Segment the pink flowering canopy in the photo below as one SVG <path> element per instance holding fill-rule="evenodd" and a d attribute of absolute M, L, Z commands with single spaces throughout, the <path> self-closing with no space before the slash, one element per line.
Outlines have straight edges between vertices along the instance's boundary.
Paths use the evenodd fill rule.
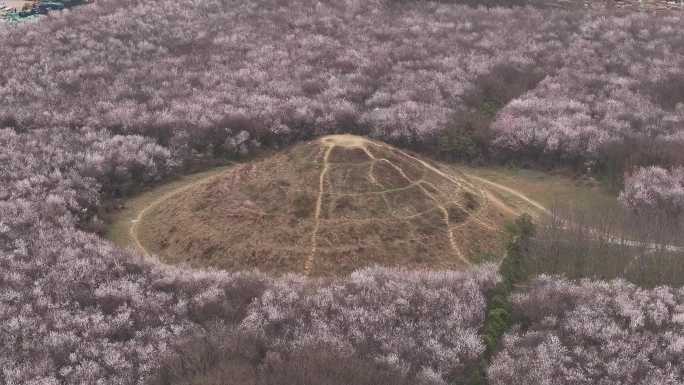
<path fill-rule="evenodd" d="M 69 11 L 52 13 L 38 22 L 16 26 L 0 24 L 0 210 L 0 384 L 141 384 L 157 375 L 162 361 L 177 359 L 180 342 L 196 339 L 219 325 L 257 340 L 272 356 L 292 354 L 319 343 L 340 354 L 386 366 L 420 384 L 442 384 L 463 378 L 482 359 L 486 294 L 500 279 L 492 265 L 464 272 L 419 272 L 371 268 L 331 281 L 313 281 L 294 276 L 275 278 L 252 272 L 201 271 L 167 266 L 115 247 L 98 236 L 107 202 L 169 177 L 198 158 L 248 153 L 260 146 L 275 147 L 327 133 L 352 132 L 407 145 L 429 145 L 462 116 L 483 116 L 494 154 L 582 160 L 599 158 L 607 144 L 645 137 L 676 146 L 684 142 L 683 25 L 679 17 L 642 14 L 607 15 L 527 8 L 474 8 L 437 2 L 331 0 L 177 1 L 100 0 Z M 514 299 L 515 312 L 527 321 L 507 335 L 488 372 L 493 384 L 682 384 L 682 290 L 664 287 L 646 291 L 620 281 L 572 283 L 562 279 L 545 277 Z M 627 181 L 621 200 L 633 208 L 682 207 L 682 169 L 640 168 Z"/>
<path fill-rule="evenodd" d="M 684 167 L 674 168 L 670 170 L 655 166 L 639 168 L 625 180 L 625 189 L 620 195 L 619 199 L 626 206 L 635 210 L 663 210 L 671 212 L 684 212 Z"/>
<path fill-rule="evenodd" d="M 494 358 L 488 370 L 490 385 L 505 385 L 517 383 L 533 385 L 552 384 L 564 385 L 595 384 L 616 385 L 657 384 L 674 385 L 681 384 L 684 378 L 684 289 L 662 287 L 646 290 L 620 280 L 606 282 L 585 280 L 575 284 L 559 277 L 541 276 L 526 290 L 513 298 L 514 314 L 525 322 L 504 335 L 501 350 Z"/>
<path fill-rule="evenodd" d="M 32 128 L 85 126 L 114 132 L 149 136 L 180 154 L 247 151 L 260 143 L 279 143 L 339 131 L 363 133 L 392 142 L 429 143 L 458 115 L 469 113 L 493 114 L 493 152 L 528 156 L 541 154 L 572 158 L 595 158 L 603 145 L 637 136 L 681 141 L 684 129 L 683 58 L 684 33 L 680 17 L 642 14 L 605 15 L 532 8 L 475 8 L 435 2 L 340 1 L 276 0 L 221 2 L 102 0 L 69 12 L 55 13 L 37 23 L 18 27 L 0 26 L 6 48 L 0 55 L 0 125 Z"/>

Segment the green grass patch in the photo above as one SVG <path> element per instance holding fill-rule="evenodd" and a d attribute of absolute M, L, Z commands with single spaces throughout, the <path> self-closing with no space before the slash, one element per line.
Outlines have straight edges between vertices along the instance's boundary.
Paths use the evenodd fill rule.
<path fill-rule="evenodd" d="M 490 180 L 516 190 L 549 208 L 561 203 L 571 202 L 579 208 L 589 209 L 593 207 L 616 208 L 619 204 L 614 193 L 603 183 L 587 178 L 575 178 L 568 173 L 558 172 L 553 173 L 529 169 L 504 167 L 500 166 L 482 167 L 458 166 L 461 170 L 469 174 Z M 516 199 L 503 192 L 492 190 L 506 203 Z"/>

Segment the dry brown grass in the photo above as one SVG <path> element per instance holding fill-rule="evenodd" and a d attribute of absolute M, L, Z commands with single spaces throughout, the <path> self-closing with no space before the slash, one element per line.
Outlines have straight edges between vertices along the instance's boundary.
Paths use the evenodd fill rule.
<path fill-rule="evenodd" d="M 432 163 L 384 144 L 349 135 L 335 135 L 294 147 L 253 163 L 238 165 L 211 178 L 200 180 L 148 206 L 135 229 L 135 237 L 145 249 L 170 263 L 184 263 L 199 267 L 211 266 L 228 270 L 258 269 L 274 273 L 295 272 L 318 276 L 345 274 L 367 265 L 444 268 L 456 269 L 464 267 L 482 253 L 503 254 L 503 224 L 517 213 L 529 211 L 528 207 L 490 199 L 493 195 L 463 173 Z"/>

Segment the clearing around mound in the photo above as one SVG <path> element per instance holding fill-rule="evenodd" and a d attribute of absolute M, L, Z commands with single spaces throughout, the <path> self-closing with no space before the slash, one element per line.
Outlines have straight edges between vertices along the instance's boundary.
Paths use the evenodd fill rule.
<path fill-rule="evenodd" d="M 525 201 L 505 203 L 487 190 L 490 186 L 484 181 L 470 178 L 464 174 L 424 160 L 388 145 L 352 135 L 332 135 L 304 144 L 298 145 L 262 160 L 240 165 L 180 188 L 149 205 L 140 213 L 131 233 L 139 247 L 169 263 L 185 263 L 197 267 L 214 267 L 228 270 L 257 269 L 275 273 L 296 272 L 314 276 L 344 274 L 367 265 L 401 266 L 415 268 L 453 269 L 466 266 L 483 254 L 503 255 L 503 222 L 523 212 L 534 211 Z"/>

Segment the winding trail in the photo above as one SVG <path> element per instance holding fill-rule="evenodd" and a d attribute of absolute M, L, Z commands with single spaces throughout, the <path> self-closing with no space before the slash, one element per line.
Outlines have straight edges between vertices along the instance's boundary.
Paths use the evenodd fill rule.
<path fill-rule="evenodd" d="M 464 173 L 468 178 L 473 179 L 491 186 L 515 196 L 539 210 L 545 214 L 551 215 L 550 211 L 540 203 L 536 201 L 529 198 L 520 192 L 518 191 L 498 183 L 476 176 L 469 174 Z"/>
<path fill-rule="evenodd" d="M 156 206 L 160 202 L 165 199 L 160 199 L 160 200 L 148 206 L 138 213 L 137 217 L 131 221 L 131 225 L 129 229 L 129 233 L 130 237 L 133 241 L 136 248 L 146 257 L 150 257 L 151 253 L 143 246 L 139 239 L 137 235 L 137 230 L 140 222 L 142 218 L 148 210 Z"/>
<path fill-rule="evenodd" d="M 368 146 L 377 146 L 387 149 L 392 152 L 397 151 L 403 155 L 418 161 L 427 168 L 432 171 L 436 171 L 441 172 L 427 163 L 422 161 L 407 154 L 400 150 L 376 143 L 369 140 L 357 137 L 351 137 L 344 135 L 325 138 L 334 141 L 337 137 L 346 146 L 361 148 L 369 157 L 372 161 L 369 170 L 369 180 L 384 189 L 382 192 L 385 203 L 389 210 L 389 206 L 385 194 L 390 191 L 386 187 L 379 183 L 373 173 L 375 163 L 380 162 L 384 162 L 397 171 L 409 184 L 409 186 L 417 186 L 424 195 L 434 202 L 435 208 L 425 211 L 428 212 L 438 208 L 442 212 L 447 238 L 450 246 L 453 252 L 462 263 L 467 266 L 471 266 L 473 263 L 466 258 L 455 240 L 450 222 L 448 209 L 434 196 L 425 188 L 423 179 L 413 180 L 406 174 L 403 168 L 388 159 L 376 157 L 368 148 Z M 485 227 L 492 227 L 484 223 L 473 215 L 468 218 L 468 221 L 473 220 Z M 463 186 L 457 179 L 450 177 L 442 173 L 450 181 L 454 183 L 458 186 Z"/>
<path fill-rule="evenodd" d="M 329 158 L 333 149 L 337 147 L 361 149 L 371 160 L 368 172 L 368 180 L 384 190 L 377 192 L 372 192 L 381 194 L 384 202 L 391 214 L 396 217 L 393 213 L 387 200 L 386 193 L 390 191 L 380 183 L 374 173 L 375 163 L 384 162 L 394 169 L 404 179 L 409 183 L 409 187 L 417 186 L 423 195 L 433 202 L 435 207 L 425 212 L 437 209 L 442 213 L 446 233 L 449 245 L 454 255 L 467 267 L 473 264 L 467 259 L 460 248 L 454 236 L 453 228 L 450 222 L 450 214 L 446 206 L 428 190 L 422 178 L 415 180 L 408 176 L 404 169 L 389 159 L 376 157 L 368 147 L 373 146 L 386 149 L 391 152 L 396 152 L 408 159 L 415 161 L 426 169 L 444 178 L 455 185 L 464 189 L 477 190 L 484 199 L 484 204 L 478 210 L 478 214 L 490 202 L 502 207 L 508 212 L 515 215 L 520 214 L 491 194 L 478 188 L 470 183 L 466 186 L 464 182 L 422 160 L 395 148 L 360 137 L 351 135 L 332 135 L 321 138 L 321 142 L 325 149 L 323 160 L 323 166 L 319 178 L 318 196 L 314 216 L 314 227 L 311 237 L 311 251 L 304 265 L 304 273 L 309 276 L 312 272 L 318 245 L 318 234 L 321 222 L 320 218 L 325 191 L 325 178 L 330 168 Z M 478 215 L 474 213 L 457 227 L 473 222 L 482 227 L 489 230 L 497 230 L 492 224 L 488 223 Z M 468 211 L 462 204 L 454 201 L 453 205 L 462 209 Z M 524 196 L 516 191 L 516 196 Z M 525 196 L 524 201 L 532 201 Z M 407 187 L 391 189 L 398 190 L 407 188 Z M 440 190 L 433 186 L 434 190 Z"/>
<path fill-rule="evenodd" d="M 180 193 L 196 186 L 201 183 L 205 183 L 228 172 L 236 166 L 234 163 L 226 166 L 221 166 L 211 170 L 183 177 L 179 180 L 172 181 L 143 192 L 127 200 L 127 207 L 117 214 L 110 226 L 110 232 L 108 238 L 121 247 L 131 247 L 135 249 L 145 257 L 153 257 L 153 254 L 145 248 L 138 235 L 140 225 L 142 220 L 149 211 L 162 204 L 167 200 Z M 121 227 L 121 234 L 113 234 L 111 230 Z"/>
<path fill-rule="evenodd" d="M 467 266 L 471 266 L 472 264 L 463 254 L 461 250 L 458 246 L 454 238 L 449 217 L 449 213 L 446 207 L 440 203 L 438 199 L 433 196 L 423 185 L 420 180 L 414 181 L 409 177 L 403 169 L 388 159 L 383 158 L 376 160 L 386 162 L 393 168 L 399 172 L 402 177 L 412 184 L 416 184 L 423 194 L 433 201 L 437 209 L 441 211 L 443 215 L 446 228 L 447 237 L 452 250 L 461 261 Z M 374 156 L 373 159 L 377 159 Z"/>
<path fill-rule="evenodd" d="M 314 217 L 314 228 L 312 234 L 312 249 L 305 263 L 304 270 L 305 275 L 310 275 L 313 266 L 316 250 L 317 252 L 317 240 L 320 223 L 320 217 L 324 193 L 325 177 L 330 167 L 329 158 L 332 150 L 335 146 L 334 144 L 327 146 L 323 159 L 323 167 L 320 174 L 319 181 L 319 188 Z"/>
<path fill-rule="evenodd" d="M 520 192 L 495 182 L 463 172 L 466 177 L 487 184 L 500 190 L 502 190 L 517 197 L 536 208 L 540 210 L 546 214 L 550 214 L 550 211 L 538 202 L 527 197 Z M 393 149 L 404 156 L 413 160 L 419 163 L 426 168 L 459 186 L 463 186 L 463 181 L 456 178 L 431 165 L 431 164 L 409 154 L 399 148 Z M 488 192 L 485 192 L 485 199 L 494 203 L 500 208 L 508 212 L 513 215 L 519 215 L 520 213 L 512 209 L 506 204 Z M 389 146 L 382 144 L 378 145 L 391 150 L 393 150 Z"/>

